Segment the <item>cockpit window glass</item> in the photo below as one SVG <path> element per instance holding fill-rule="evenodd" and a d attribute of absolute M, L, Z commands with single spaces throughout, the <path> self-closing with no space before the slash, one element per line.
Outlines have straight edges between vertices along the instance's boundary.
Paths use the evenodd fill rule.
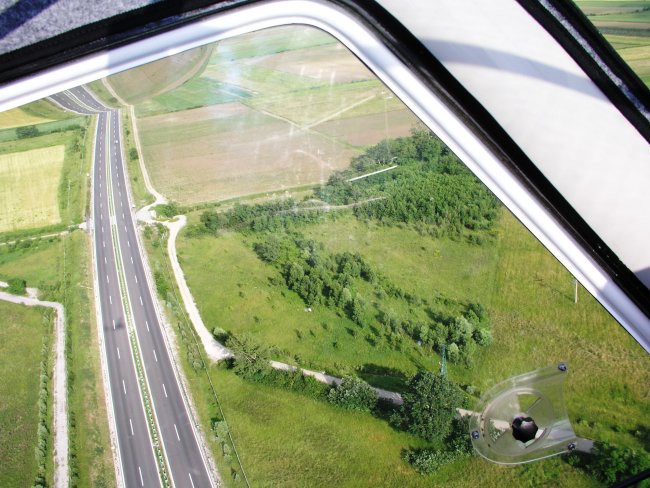
<path fill-rule="evenodd" d="M 56 301 L 72 300 L 75 324 L 97 318 L 100 341 L 88 341 L 90 366 L 99 382 L 103 364 L 113 376 L 124 358 L 134 358 L 134 384 L 153 411 L 142 435 L 162 436 L 164 443 L 153 443 L 158 473 L 174 475 L 176 454 L 167 436 L 162 414 L 169 390 L 160 377 L 160 356 L 146 349 L 153 324 L 137 311 L 146 305 L 148 287 L 166 339 L 155 347 L 167 347 L 177 367 L 211 467 L 226 486 L 343 486 L 522 485 L 599 486 L 626 479 L 648 467 L 650 357 L 434 134 L 347 48 L 324 31 L 298 24 L 253 32 L 162 59 L 0 114 L 0 281 L 42 288 Z M 646 2 L 578 2 L 646 82 L 647 43 L 638 24 L 646 22 Z M 81 430 L 93 425 L 82 402 L 70 402 L 77 426 L 71 432 L 72 445 L 81 452 L 90 445 Z M 485 459 L 491 444 L 504 446 L 497 461 L 533 460 L 537 444 L 551 457 L 507 469 Z M 110 381 L 109 410 L 119 416 L 128 391 L 126 383 Z M 111 466 L 109 435 L 94 440 L 97 466 Z M 18 352 L 8 342 L 0 341 L 0 366 Z M 7 465 L 9 439 L 0 435 L 0 464 Z M 123 319 L 115 322 L 102 315 L 122 303 Z M 478 407 L 492 405 L 488 422 L 480 423 Z M 37 421 L 21 418 L 26 430 L 42 433 Z M 130 257 L 132 247 L 143 254 L 142 270 Z M 23 446 L 30 457 L 41 439 L 33 438 Z M 125 332 L 126 347 L 121 350 L 110 341 Z M 85 309 L 77 304 L 79 290 L 87 290 Z M 119 293 L 103 297 L 103 286 L 116 286 Z M 476 455 L 471 442 L 479 438 L 485 450 Z M 545 378 L 553 377 L 551 394 L 546 394 Z M 98 387 L 94 401 L 104 404 L 103 391 Z M 508 402 L 495 387 L 510 389 Z M 81 476 L 97 481 L 83 466 Z M 115 430 L 129 428 L 117 418 Z M 113 429 L 104 419 L 101 433 Z M 44 463 L 44 477 L 54 476 Z"/>

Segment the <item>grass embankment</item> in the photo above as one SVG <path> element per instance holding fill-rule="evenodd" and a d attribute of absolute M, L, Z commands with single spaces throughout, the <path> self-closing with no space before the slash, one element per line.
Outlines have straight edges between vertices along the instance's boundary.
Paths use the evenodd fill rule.
<path fill-rule="evenodd" d="M 129 177 L 131 191 L 135 206 L 139 208 L 154 202 L 154 197 L 147 190 L 141 168 L 134 137 L 132 120 L 128 109 L 121 109 L 121 119 L 123 127 L 124 147 L 125 152 L 124 156 L 127 163 L 127 173 Z"/>
<path fill-rule="evenodd" d="M 52 425 L 51 420 L 52 398 L 52 332 L 53 322 L 49 312 L 41 308 L 31 308 L 6 302 L 0 300 L 0 314 L 2 321 L 0 332 L 0 412 L 0 487 L 17 487 L 32 486 L 38 473 L 38 465 L 35 453 L 38 442 L 39 412 L 39 397 L 41 370 L 41 361 L 45 360 L 47 369 L 46 373 L 48 377 L 46 397 L 48 409 L 47 457 L 45 479 L 51 482 L 53 474 L 52 467 Z M 44 357 L 43 344 L 46 344 Z"/>
<path fill-rule="evenodd" d="M 88 183 L 86 163 L 90 149 L 93 127 L 89 120 L 79 119 L 66 120 L 61 123 L 72 123 L 77 129 L 51 133 L 39 132 L 38 136 L 10 140 L 0 143 L 0 199 L 3 203 L 0 213 L 0 230 L 3 240 L 10 240 L 28 235 L 41 234 L 63 230 L 69 226 L 82 222 L 88 202 Z M 40 124 L 37 128 L 41 128 L 50 124 Z"/>

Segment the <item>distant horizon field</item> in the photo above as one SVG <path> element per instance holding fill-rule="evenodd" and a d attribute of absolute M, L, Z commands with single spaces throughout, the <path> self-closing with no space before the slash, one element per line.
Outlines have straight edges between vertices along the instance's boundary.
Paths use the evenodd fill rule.
<path fill-rule="evenodd" d="M 0 232 L 17 230 L 32 227 L 40 227 L 55 224 L 61 221 L 57 196 L 59 183 L 63 166 L 65 145 L 58 145 L 19 152 L 0 155 Z"/>
<path fill-rule="evenodd" d="M 168 198 L 186 205 L 218 201 L 324 182 L 335 171 L 344 169 L 367 146 L 386 138 L 406 136 L 419 121 L 359 60 L 332 37 L 316 29 L 300 26 L 285 27 L 260 31 L 218 43 L 208 65 L 202 75 L 169 92 L 137 105 L 135 109 L 143 146 L 144 160 L 155 188 Z"/>

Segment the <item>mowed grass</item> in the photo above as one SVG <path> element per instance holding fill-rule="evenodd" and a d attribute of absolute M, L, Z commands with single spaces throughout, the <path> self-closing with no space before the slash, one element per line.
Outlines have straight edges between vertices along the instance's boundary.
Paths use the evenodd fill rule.
<path fill-rule="evenodd" d="M 11 231 L 25 228 L 46 226 L 58 223 L 61 219 L 57 197 L 58 193 L 58 187 L 64 160 L 65 148 L 64 144 L 20 152 L 0 155 L 0 232 Z"/>
<path fill-rule="evenodd" d="M 37 473 L 35 450 L 37 443 L 39 384 L 42 340 L 46 336 L 50 336 L 52 324 L 44 318 L 42 309 L 28 307 L 0 301 L 0 466 L 0 486 L 9 488 L 31 486 Z"/>

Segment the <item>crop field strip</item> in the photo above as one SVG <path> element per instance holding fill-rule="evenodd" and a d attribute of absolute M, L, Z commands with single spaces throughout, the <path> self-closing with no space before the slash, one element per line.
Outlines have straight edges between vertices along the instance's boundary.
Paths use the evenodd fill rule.
<path fill-rule="evenodd" d="M 64 145 L 57 145 L 20 152 L 0 155 L 0 232 L 32 227 L 40 227 L 55 224 L 61 221 L 57 197 L 58 187 L 64 160 Z"/>

